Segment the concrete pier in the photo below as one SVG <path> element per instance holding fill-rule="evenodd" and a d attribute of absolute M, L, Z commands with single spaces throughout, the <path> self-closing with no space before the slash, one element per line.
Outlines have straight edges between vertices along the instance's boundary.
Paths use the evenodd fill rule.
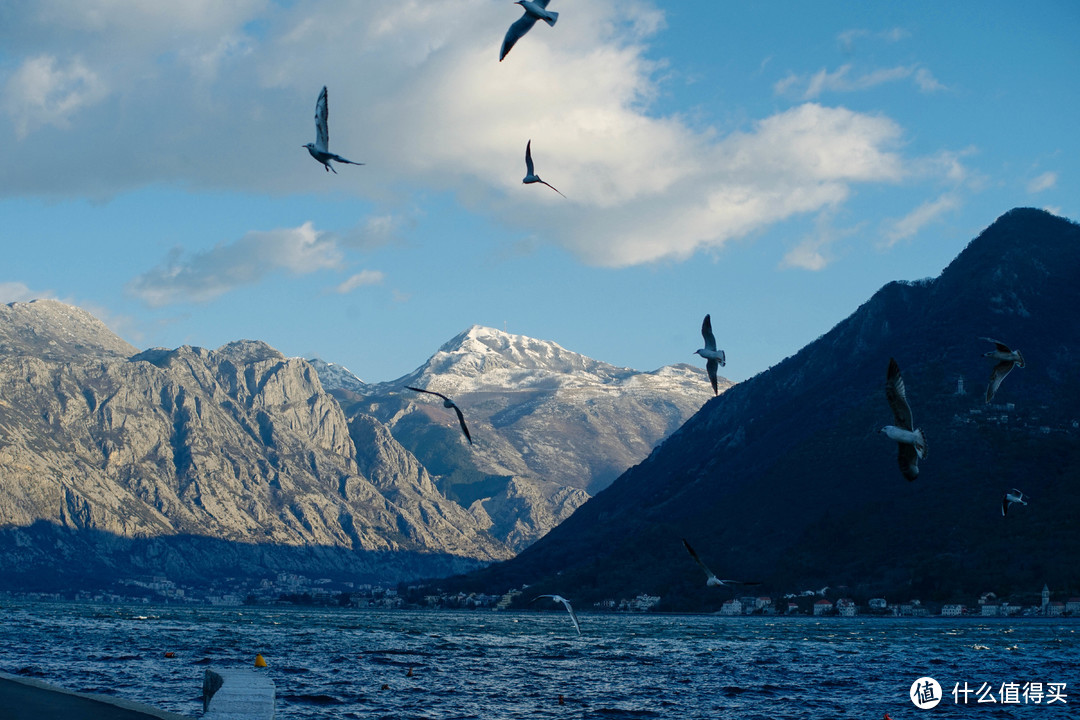
<path fill-rule="evenodd" d="M 242 669 L 219 669 L 209 668 L 205 671 L 203 693 L 204 711 L 203 720 L 273 720 L 275 713 L 275 703 L 276 691 L 274 683 L 264 672 Z"/>

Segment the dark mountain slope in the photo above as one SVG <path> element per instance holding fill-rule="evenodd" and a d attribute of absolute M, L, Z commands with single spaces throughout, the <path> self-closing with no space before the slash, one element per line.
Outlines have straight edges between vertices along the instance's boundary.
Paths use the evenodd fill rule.
<path fill-rule="evenodd" d="M 884 594 L 895 600 L 915 595 L 933 601 L 992 589 L 1000 594 L 1041 586 L 1080 589 L 1080 316 L 1080 226 L 1040 211 L 1020 208 L 1004 215 L 967 247 L 935 281 L 888 284 L 842 323 L 795 355 L 711 401 L 652 454 L 517 558 L 445 584 L 498 589 L 530 583 L 538 593 L 554 589 L 583 601 L 632 596 L 644 592 L 663 596 L 665 608 L 713 608 L 732 594 L 705 589 L 704 577 L 680 545 L 687 538 L 720 577 L 765 580 L 762 594 L 845 586 L 855 598 Z M 889 357 L 900 363 L 916 422 L 927 434 L 930 452 L 917 481 L 906 482 L 897 468 L 896 445 L 877 431 L 892 420 L 883 390 Z M 1029 366 L 1012 371 L 991 406 L 982 399 L 992 364 L 981 355 L 993 347 L 982 336 L 997 338 L 1023 351 Z M 1032 504 L 1001 518 L 1002 492 L 1015 485 L 1033 496 Z"/>

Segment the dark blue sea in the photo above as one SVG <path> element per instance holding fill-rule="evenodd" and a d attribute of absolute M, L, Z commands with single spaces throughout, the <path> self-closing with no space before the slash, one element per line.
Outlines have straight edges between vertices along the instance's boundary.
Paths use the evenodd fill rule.
<path fill-rule="evenodd" d="M 317 718 L 411 719 L 588 718 L 752 719 L 893 718 L 1080 718 L 1080 619 L 719 617 L 684 615 L 580 614 L 582 634 L 579 638 L 565 612 L 393 611 L 235 607 L 104 605 L 6 602 L 0 605 L 0 671 L 39 679 L 77 691 L 112 694 L 197 718 L 202 713 L 201 690 L 205 667 L 252 668 L 256 653 L 262 653 L 277 689 L 277 717 L 283 720 Z M 908 694 L 920 678 L 933 678 L 941 687 L 938 706 L 920 710 Z"/>

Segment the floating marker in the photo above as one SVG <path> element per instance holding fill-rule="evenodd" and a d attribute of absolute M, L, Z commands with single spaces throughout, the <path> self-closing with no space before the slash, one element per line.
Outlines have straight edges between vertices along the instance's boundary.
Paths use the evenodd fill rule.
<path fill-rule="evenodd" d="M 264 668 L 268 666 L 264 658 L 261 654 L 257 654 L 254 662 L 254 666 L 258 668 Z"/>

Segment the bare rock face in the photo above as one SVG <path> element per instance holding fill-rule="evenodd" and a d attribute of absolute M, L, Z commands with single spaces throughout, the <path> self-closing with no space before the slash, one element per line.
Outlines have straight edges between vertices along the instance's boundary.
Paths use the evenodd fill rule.
<path fill-rule="evenodd" d="M 215 350 L 192 347 L 137 353 L 86 313 L 56 302 L 38 302 L 0 307 L 0 531 L 43 523 L 73 531 L 93 531 L 122 539 L 209 538 L 260 547 L 260 554 L 273 554 L 273 548 L 329 548 L 336 569 L 347 572 L 351 558 L 372 572 L 369 553 L 416 553 L 477 562 L 509 557 L 509 548 L 491 539 L 468 512 L 439 494 L 421 465 L 388 435 L 373 428 L 359 454 L 340 404 L 323 390 L 317 372 L 304 360 L 286 357 L 262 342 L 240 341 Z M 12 558 L 0 537 L 0 570 Z M 409 576 L 410 568 L 395 560 L 394 576 Z"/>
<path fill-rule="evenodd" d="M 350 415 L 370 415 L 386 425 L 395 438 L 421 461 L 443 493 L 469 508 L 495 538 L 519 551 L 538 539 L 627 469 L 645 458 L 654 447 L 695 413 L 713 394 L 704 369 L 684 364 L 668 366 L 649 372 L 614 366 L 565 349 L 558 344 L 475 325 L 446 343 L 421 368 L 395 381 L 375 384 L 342 383 L 338 375 L 323 378 Z M 452 397 L 463 410 L 475 442 L 469 446 L 461 435 L 456 416 L 436 398 L 406 390 L 407 385 L 435 390 Z"/>
<path fill-rule="evenodd" d="M 81 358 L 126 357 L 136 353 L 137 349 L 115 335 L 99 320 L 84 310 L 53 300 L 44 299 L 22 303 L 0 304 L 0 355 L 7 356 L 19 355 L 66 362 Z"/>

